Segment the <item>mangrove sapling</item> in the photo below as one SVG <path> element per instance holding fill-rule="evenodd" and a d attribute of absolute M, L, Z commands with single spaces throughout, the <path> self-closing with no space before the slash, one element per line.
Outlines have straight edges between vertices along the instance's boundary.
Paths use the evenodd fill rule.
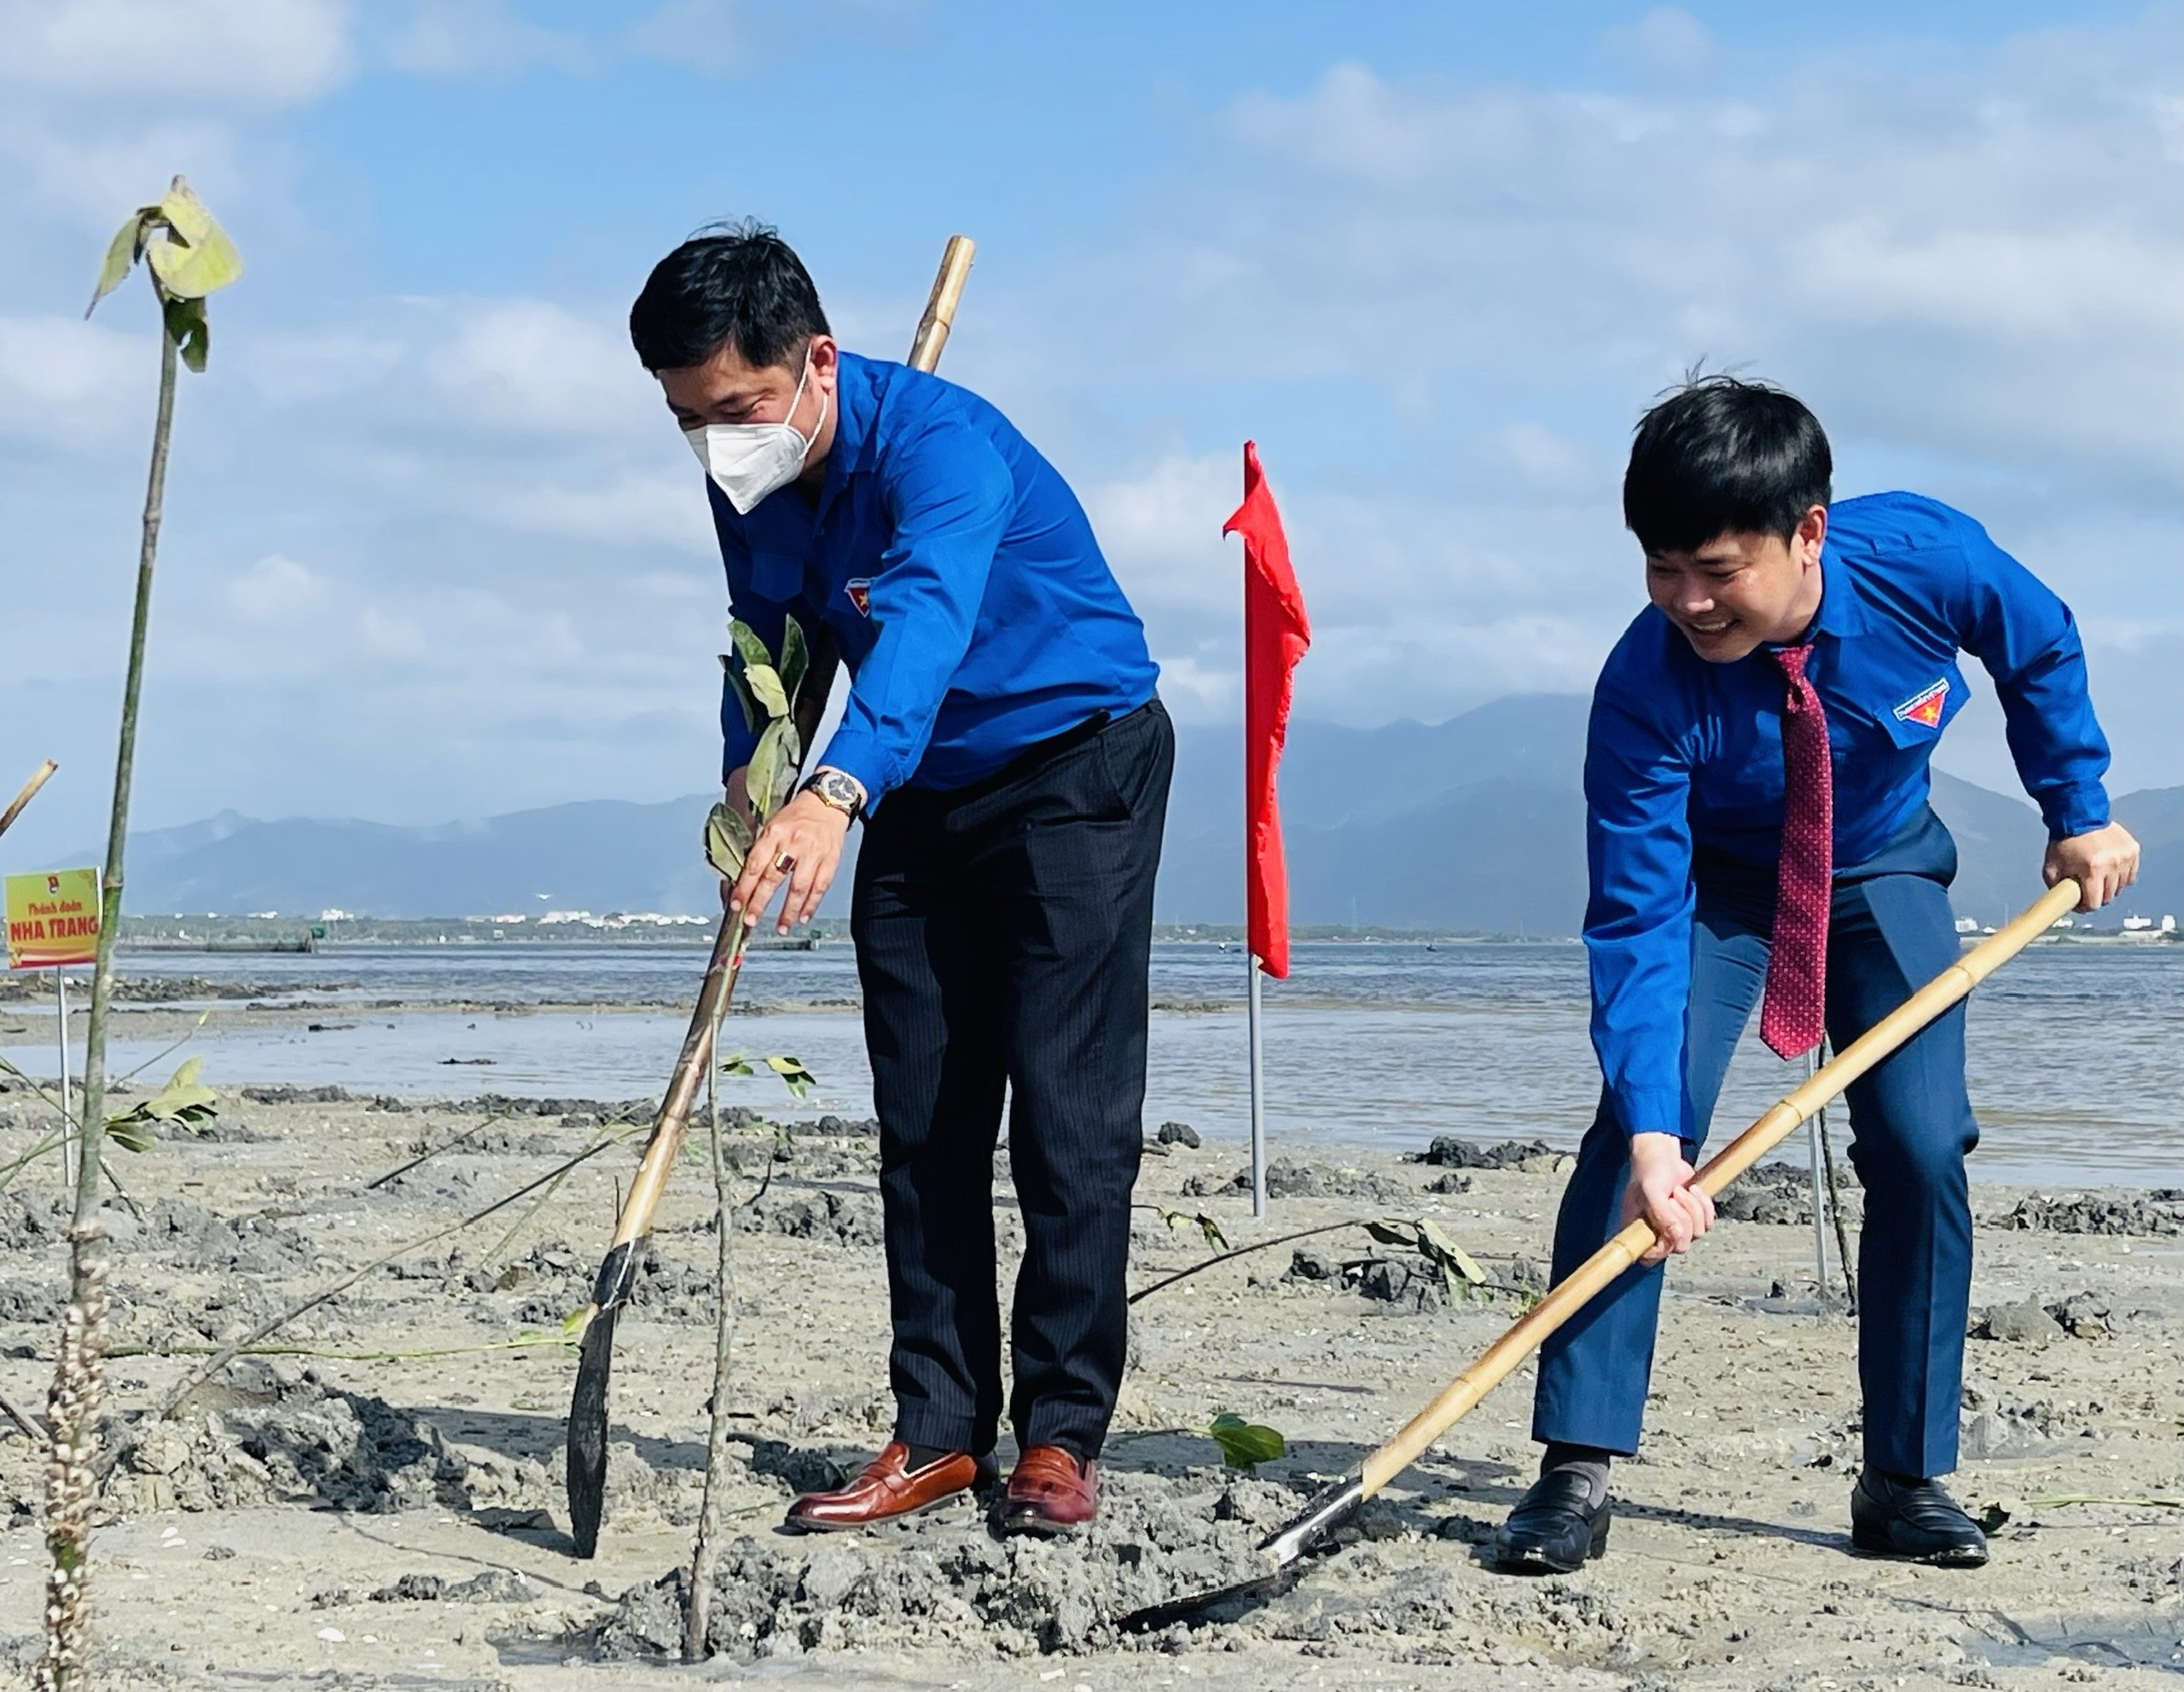
<path fill-rule="evenodd" d="M 108 1253 L 100 1218 L 103 1137 L 89 1127 L 105 1121 L 105 1044 L 123 891 L 123 871 L 151 590 L 161 520 L 178 363 L 198 373 L 205 369 L 210 339 L 205 299 L 240 276 L 242 263 L 232 242 L 177 175 L 163 199 L 135 212 L 119 229 L 105 257 L 87 314 L 142 260 L 160 312 L 160 378 L 118 744 L 84 1058 L 80 1155 L 69 1240 L 71 1289 L 48 1406 L 53 1439 L 47 1479 L 46 1538 L 52 1561 L 45 1602 L 46 1647 L 35 1680 L 47 1692 L 68 1692 L 86 1683 L 89 1668 L 90 1516 L 96 1491 L 100 1420 L 103 1408 Z"/>
<path fill-rule="evenodd" d="M 799 696 L 810 670 L 810 652 L 798 621 L 786 618 L 778 662 L 756 632 L 740 621 L 730 624 L 731 653 L 722 657 L 727 682 L 758 741 L 746 769 L 748 814 L 724 802 L 713 806 L 704 838 L 708 863 L 725 883 L 740 876 L 757 831 L 794 790 L 804 742 L 797 715 Z M 717 1259 L 716 1343 L 704 1491 L 693 1550 L 683 1643 L 685 1661 L 705 1659 L 712 1576 L 724 1515 L 734 1314 L 731 1201 L 720 1132 L 717 1082 L 721 1073 L 746 1078 L 758 1073 L 752 1061 L 741 1053 L 707 1063 L 706 1102 Z M 760 1060 L 800 1102 L 808 1096 L 815 1079 L 799 1059 L 775 1055 Z M 738 968 L 754 923 L 740 928 L 730 969 Z M 712 1048 L 716 1052 L 723 1002 L 714 1015 Z M 770 1161 L 764 1181 L 770 1185 L 775 1159 Z"/>
<path fill-rule="evenodd" d="M 1216 1415 L 1205 1431 L 1222 1450 L 1224 1466 L 1255 1475 L 1259 1463 L 1277 1460 L 1287 1453 L 1285 1436 L 1270 1426 L 1251 1422 L 1244 1417 L 1228 1411 Z"/>

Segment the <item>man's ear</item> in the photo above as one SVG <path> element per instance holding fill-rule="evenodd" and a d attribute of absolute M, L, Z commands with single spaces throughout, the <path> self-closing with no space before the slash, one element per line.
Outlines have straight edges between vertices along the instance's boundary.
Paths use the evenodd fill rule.
<path fill-rule="evenodd" d="M 808 344 L 808 357 L 812 372 L 823 390 L 831 392 L 838 377 L 839 351 L 839 343 L 830 334 L 814 334 Z"/>
<path fill-rule="evenodd" d="M 1811 570 L 1819 566 L 1827 532 L 1827 508 L 1822 504 L 1810 506 L 1800 520 L 1792 538 L 1792 550 L 1800 570 Z"/>

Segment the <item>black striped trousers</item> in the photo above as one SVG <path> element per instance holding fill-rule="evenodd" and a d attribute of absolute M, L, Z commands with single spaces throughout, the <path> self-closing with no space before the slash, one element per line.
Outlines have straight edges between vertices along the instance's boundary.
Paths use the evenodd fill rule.
<path fill-rule="evenodd" d="M 995 777 L 953 793 L 898 788 L 880 805 L 860 850 L 852 916 L 881 1144 L 881 1177 L 892 1332 L 890 1372 L 900 1440 L 983 1454 L 994 1445 L 1003 1399 L 992 1203 L 993 1154 L 1008 1087 L 1010 1160 L 1026 1239 L 1010 1325 L 1014 1380 L 1009 1416 L 1019 1445 L 1060 1444 L 1088 1458 L 1102 1445 L 1125 1362 L 1130 1205 L 1141 1148 L 1153 889 L 1173 759 L 1173 728 L 1158 700 L 1112 722 L 1048 742 Z"/>

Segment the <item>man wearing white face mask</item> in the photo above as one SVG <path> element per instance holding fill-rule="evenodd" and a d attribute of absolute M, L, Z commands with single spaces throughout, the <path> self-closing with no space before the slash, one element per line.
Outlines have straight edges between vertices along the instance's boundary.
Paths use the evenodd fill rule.
<path fill-rule="evenodd" d="M 1141 1143 L 1152 900 L 1174 747 L 1141 625 L 1105 562 L 1082 508 L 1059 474 L 991 404 L 937 377 L 839 349 L 804 265 L 770 229 L 740 224 L 700 235 L 657 265 L 631 311 L 632 340 L 705 469 L 735 613 L 777 649 L 785 616 L 828 637 L 852 678 L 843 718 L 805 786 L 761 831 L 729 902 L 754 923 L 782 887 L 780 927 L 809 919 L 832 882 L 851 823 L 866 822 L 851 908 L 878 1115 L 891 1304 L 894 1439 L 849 1486 L 798 1499 L 788 1525 L 810 1531 L 860 1528 L 990 1485 L 1003 1398 L 990 1185 L 1004 1090 L 1026 1247 L 1013 1311 L 1010 1416 L 1019 1447 L 1002 1515 L 1010 1532 L 1059 1533 L 1088 1520 L 1125 1351 L 1129 1206 Z M 731 700 L 723 712 L 729 801 L 741 805 L 752 734 Z"/>

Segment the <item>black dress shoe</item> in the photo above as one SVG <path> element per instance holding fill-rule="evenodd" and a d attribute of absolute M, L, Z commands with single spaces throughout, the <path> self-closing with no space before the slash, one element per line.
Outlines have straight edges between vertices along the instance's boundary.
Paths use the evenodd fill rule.
<path fill-rule="evenodd" d="M 1603 1554 L 1609 1532 L 1612 1509 L 1606 1499 L 1595 1507 L 1591 1501 L 1591 1483 L 1585 1475 L 1564 1468 L 1551 1471 L 1535 1483 L 1496 1536 L 1490 1550 L 1493 1563 L 1502 1569 L 1519 1572 L 1569 1573 Z"/>
<path fill-rule="evenodd" d="M 1948 1567 L 1978 1567 L 1988 1561 L 1987 1543 L 1981 1529 L 1935 1480 L 1908 1482 L 1893 1480 L 1868 1468 L 1859 1476 L 1851 1497 L 1852 1538 L 1855 1548 L 1868 1554 Z"/>

